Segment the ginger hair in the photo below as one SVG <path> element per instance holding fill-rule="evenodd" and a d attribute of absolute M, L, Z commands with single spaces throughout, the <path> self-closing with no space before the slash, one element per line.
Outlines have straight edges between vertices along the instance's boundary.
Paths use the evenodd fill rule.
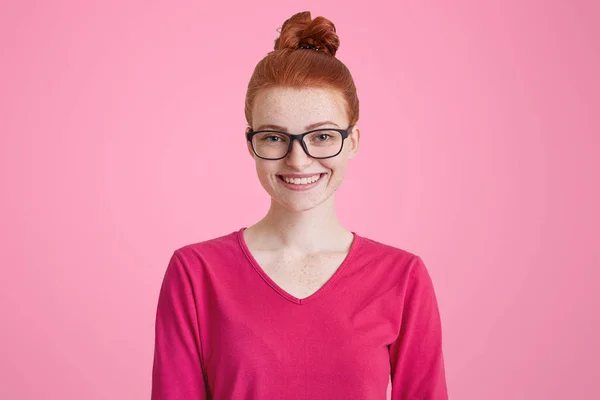
<path fill-rule="evenodd" d="M 268 53 L 256 66 L 248 84 L 245 103 L 245 115 L 248 125 L 252 128 L 252 111 L 255 98 L 258 92 L 264 89 L 275 87 L 332 89 L 341 94 L 345 102 L 345 109 L 351 127 L 357 122 L 359 117 L 359 102 L 353 78 L 348 68 L 335 56 L 340 44 L 340 40 L 333 22 L 321 16 L 312 19 L 309 11 L 295 14 L 284 22 L 280 30 L 280 35 L 275 41 L 274 50 Z"/>

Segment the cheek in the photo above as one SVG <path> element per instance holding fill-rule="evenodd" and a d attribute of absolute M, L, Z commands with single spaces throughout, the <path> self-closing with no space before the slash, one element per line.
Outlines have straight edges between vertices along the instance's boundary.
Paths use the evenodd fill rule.
<path fill-rule="evenodd" d="M 327 160 L 323 160 L 322 165 L 331 171 L 334 177 L 343 176 L 345 172 L 346 168 L 347 161 L 345 156 L 339 155 L 341 156 L 336 158 Z"/>
<path fill-rule="evenodd" d="M 276 163 L 268 162 L 264 160 L 256 160 L 256 170 L 258 177 L 261 182 L 267 182 L 271 180 L 273 175 L 276 171 Z"/>
<path fill-rule="evenodd" d="M 346 174 L 346 162 L 342 162 L 342 160 L 338 160 L 337 162 L 330 162 L 324 166 L 330 170 L 330 174 L 329 181 L 327 185 L 329 191 L 336 191 L 341 186 Z"/>

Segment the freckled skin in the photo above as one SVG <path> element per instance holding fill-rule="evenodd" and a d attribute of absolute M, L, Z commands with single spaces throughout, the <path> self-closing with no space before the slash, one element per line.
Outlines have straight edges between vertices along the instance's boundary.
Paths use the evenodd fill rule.
<path fill-rule="evenodd" d="M 347 161 L 356 155 L 360 136 L 358 128 L 354 128 L 344 143 L 342 152 L 335 157 L 321 160 L 311 158 L 303 150 L 300 144 L 295 141 L 291 153 L 282 160 L 264 160 L 255 156 L 250 143 L 248 143 L 248 151 L 255 161 L 257 174 L 261 184 L 276 205 L 292 212 L 308 211 L 320 207 L 333 208 L 334 194 L 342 183 L 346 172 Z M 305 88 L 301 89 L 281 88 L 277 87 L 263 90 L 256 96 L 252 114 L 254 130 L 265 123 L 285 127 L 289 133 L 296 134 L 304 133 L 308 125 L 325 121 L 336 123 L 321 126 L 347 129 L 349 124 L 345 109 L 345 101 L 339 92 L 329 89 Z M 332 249 L 310 254 L 287 248 L 264 250 L 259 248 L 252 249 L 255 257 L 267 274 L 281 287 L 287 292 L 297 297 L 306 297 L 314 293 L 328 281 L 343 261 L 347 253 L 347 248 L 342 251 Z M 317 186 L 307 191 L 292 191 L 283 186 L 277 175 L 291 173 L 326 173 Z"/>
<path fill-rule="evenodd" d="M 287 292 L 299 298 L 307 297 L 314 293 L 320 288 L 332 277 L 343 261 L 347 253 L 344 251 L 340 252 L 330 251 L 314 254 L 300 254 L 284 249 L 276 251 L 255 251 L 254 256 L 270 278 Z"/>
<path fill-rule="evenodd" d="M 318 206 L 327 201 L 333 201 L 333 195 L 342 183 L 345 175 L 347 161 L 354 157 L 358 149 L 359 134 L 358 129 L 354 129 L 345 141 L 342 152 L 334 158 L 320 160 L 314 159 L 305 154 L 299 142 L 294 142 L 293 149 L 287 157 L 281 160 L 263 160 L 255 156 L 249 142 L 247 148 L 255 160 L 257 173 L 261 184 L 273 200 L 292 211 L 305 211 Z M 345 103 L 343 97 L 336 90 L 310 88 L 296 89 L 275 87 L 260 91 L 255 99 L 252 115 L 254 129 L 263 124 L 272 124 L 286 127 L 290 133 L 297 134 L 303 133 L 309 124 L 325 121 L 332 121 L 343 129 L 348 128 L 349 121 L 345 111 Z M 294 192 L 282 186 L 278 180 L 277 174 L 294 173 L 314 173 L 328 173 L 316 188 L 303 192 Z M 323 128 L 336 126 L 323 124 Z"/>

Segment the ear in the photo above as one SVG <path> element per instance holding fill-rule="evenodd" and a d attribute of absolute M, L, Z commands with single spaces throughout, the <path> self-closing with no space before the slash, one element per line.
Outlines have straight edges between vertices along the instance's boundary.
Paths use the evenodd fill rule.
<path fill-rule="evenodd" d="M 358 152 L 359 148 L 360 136 L 360 130 L 358 126 L 354 126 L 348 137 L 349 146 L 348 159 L 351 159 L 355 157 Z"/>
<path fill-rule="evenodd" d="M 247 145 L 247 149 L 250 155 L 254 160 L 255 156 L 254 152 L 252 148 L 252 144 L 247 139 L 247 134 L 251 129 L 252 128 L 248 126 L 245 131 L 244 140 L 245 140 Z"/>

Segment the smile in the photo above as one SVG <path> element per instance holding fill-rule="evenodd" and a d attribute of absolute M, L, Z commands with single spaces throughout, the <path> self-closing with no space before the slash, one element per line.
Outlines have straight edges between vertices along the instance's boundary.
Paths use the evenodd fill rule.
<path fill-rule="evenodd" d="M 308 185 L 316 182 L 321 178 L 322 174 L 315 174 L 315 175 L 298 178 L 291 177 L 279 175 L 278 177 L 288 184 L 299 185 Z"/>

